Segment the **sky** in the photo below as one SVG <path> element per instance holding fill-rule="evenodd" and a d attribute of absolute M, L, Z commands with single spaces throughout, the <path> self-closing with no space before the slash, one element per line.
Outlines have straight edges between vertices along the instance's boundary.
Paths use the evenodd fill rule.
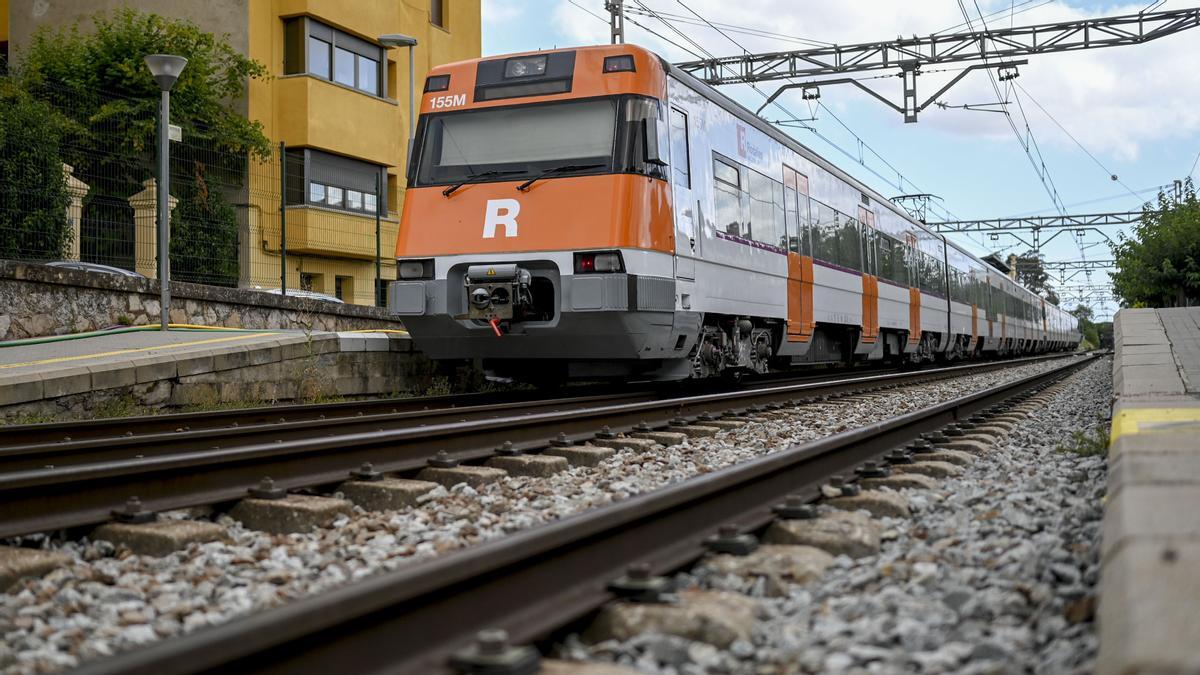
<path fill-rule="evenodd" d="M 813 129 L 787 128 L 790 134 L 886 196 L 929 192 L 939 198 L 929 219 L 976 219 L 1057 213 L 1051 188 L 1071 215 L 1135 210 L 1177 179 L 1200 174 L 1200 29 L 1192 29 L 1140 45 L 1030 56 L 1009 91 L 1000 85 L 1010 114 L 930 106 L 915 124 L 905 124 L 901 115 L 851 85 L 822 86 L 819 107 L 803 100 L 798 90 L 781 95 L 779 102 Z M 1158 3 L 1155 11 L 1196 6 L 1185 1 L 1121 3 L 1074 0 L 842 0 L 838 2 L 807 0 L 628 0 L 627 42 L 644 45 L 674 62 L 694 60 L 700 48 L 687 42 L 681 34 L 716 56 L 801 49 L 813 41 L 842 44 L 965 30 L 964 10 L 978 29 L 982 13 L 990 29 L 1136 13 Z M 483 54 L 487 55 L 609 42 L 609 32 L 603 0 L 483 0 Z M 1105 319 L 1118 309 L 1106 289 L 1107 273 L 1054 281 L 1065 305 L 1090 304 Z M 1104 236 L 1093 231 L 1078 237 L 1067 231 L 1042 248 L 1047 262 L 1112 259 Z M 1000 100 L 987 73 L 977 70 L 937 99 L 950 105 L 995 103 Z M 1006 233 L 994 241 L 980 235 L 956 239 L 974 253 L 1023 253 L 1028 247 Z M 775 88 L 775 83 L 761 83 L 759 93 L 744 85 L 724 86 L 722 91 L 755 110 Z M 929 71 L 918 79 L 918 94 L 922 101 L 958 73 Z M 885 77 L 862 81 L 894 102 L 900 99 L 899 79 Z M 768 107 L 762 115 L 770 120 L 788 119 L 786 111 Z M 1122 228 L 1110 227 L 1103 232 L 1115 240 Z M 669 27 L 640 7 L 667 17 Z M 721 27 L 721 32 L 705 24 L 698 16 Z M 1021 142 L 1030 144 L 1031 160 Z"/>

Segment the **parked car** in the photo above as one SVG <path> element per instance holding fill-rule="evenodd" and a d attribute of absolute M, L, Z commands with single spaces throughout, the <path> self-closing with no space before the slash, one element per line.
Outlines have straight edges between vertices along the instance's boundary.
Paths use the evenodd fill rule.
<path fill-rule="evenodd" d="M 97 273 L 110 274 L 140 279 L 148 278 L 137 272 L 117 267 L 102 264 L 70 260 L 63 260 L 46 263 L 47 266 L 80 271 Z"/>
<path fill-rule="evenodd" d="M 286 293 L 286 297 L 309 299 L 319 300 L 341 304 L 345 304 L 344 301 L 334 296 L 322 293 L 297 289 L 288 289 Z M 278 295 L 283 295 L 282 291 L 278 288 L 272 289 L 263 289 L 259 288 L 260 291 L 271 294 Z"/>

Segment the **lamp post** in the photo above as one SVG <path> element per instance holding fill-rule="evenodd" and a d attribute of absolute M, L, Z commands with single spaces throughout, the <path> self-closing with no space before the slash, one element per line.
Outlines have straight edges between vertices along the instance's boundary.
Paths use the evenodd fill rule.
<path fill-rule="evenodd" d="M 167 331 L 169 322 L 170 287 L 169 240 L 169 220 L 171 212 L 169 202 L 169 93 L 188 61 L 183 56 L 155 54 L 146 56 L 144 60 L 161 91 L 157 137 L 158 144 L 157 219 L 158 269 L 161 291 L 161 330 Z"/>
<path fill-rule="evenodd" d="M 410 103 L 408 153 L 409 162 L 411 159 L 411 152 L 413 144 L 415 131 L 415 71 L 414 48 L 418 43 L 417 38 L 401 34 L 388 34 L 378 37 L 379 42 L 386 47 L 399 47 L 404 46 L 408 47 L 409 65 L 409 95 Z"/>

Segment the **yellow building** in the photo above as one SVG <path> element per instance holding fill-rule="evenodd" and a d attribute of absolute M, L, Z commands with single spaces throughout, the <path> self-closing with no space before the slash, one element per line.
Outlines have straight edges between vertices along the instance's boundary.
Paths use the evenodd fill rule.
<path fill-rule="evenodd" d="M 395 279 L 394 250 L 403 191 L 409 124 L 409 49 L 384 47 L 378 37 L 397 33 L 415 37 L 415 89 L 419 98 L 426 72 L 437 64 L 478 57 L 481 51 L 481 0 L 115 0 L 0 0 L 0 48 L 19 58 L 20 44 L 41 26 L 68 25 L 98 12 L 124 6 L 190 20 L 209 32 L 225 36 L 235 48 L 268 67 L 270 79 L 251 81 L 243 112 L 258 122 L 275 145 L 285 144 L 288 171 L 286 196 L 287 286 L 325 293 L 359 304 L 374 304 L 376 236 L 375 204 L 383 204 L 381 248 L 384 280 Z M 245 221 L 242 225 L 241 285 L 268 289 L 280 287 L 280 170 L 278 162 L 250 166 Z"/>

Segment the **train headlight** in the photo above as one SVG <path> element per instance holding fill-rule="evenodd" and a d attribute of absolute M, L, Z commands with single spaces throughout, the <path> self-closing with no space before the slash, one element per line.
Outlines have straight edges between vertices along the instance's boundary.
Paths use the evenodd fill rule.
<path fill-rule="evenodd" d="M 401 279 L 431 279 L 433 276 L 433 259 L 425 259 L 423 260 L 404 260 L 398 262 L 398 277 Z"/>
<path fill-rule="evenodd" d="M 608 251 L 604 252 L 588 252 L 575 254 L 575 274 L 600 273 L 624 272 L 623 261 L 619 251 Z"/>
<path fill-rule="evenodd" d="M 543 56 L 529 57 L 509 59 L 505 65 L 505 78 L 516 78 L 545 75 L 547 65 L 547 58 L 544 54 Z"/>

